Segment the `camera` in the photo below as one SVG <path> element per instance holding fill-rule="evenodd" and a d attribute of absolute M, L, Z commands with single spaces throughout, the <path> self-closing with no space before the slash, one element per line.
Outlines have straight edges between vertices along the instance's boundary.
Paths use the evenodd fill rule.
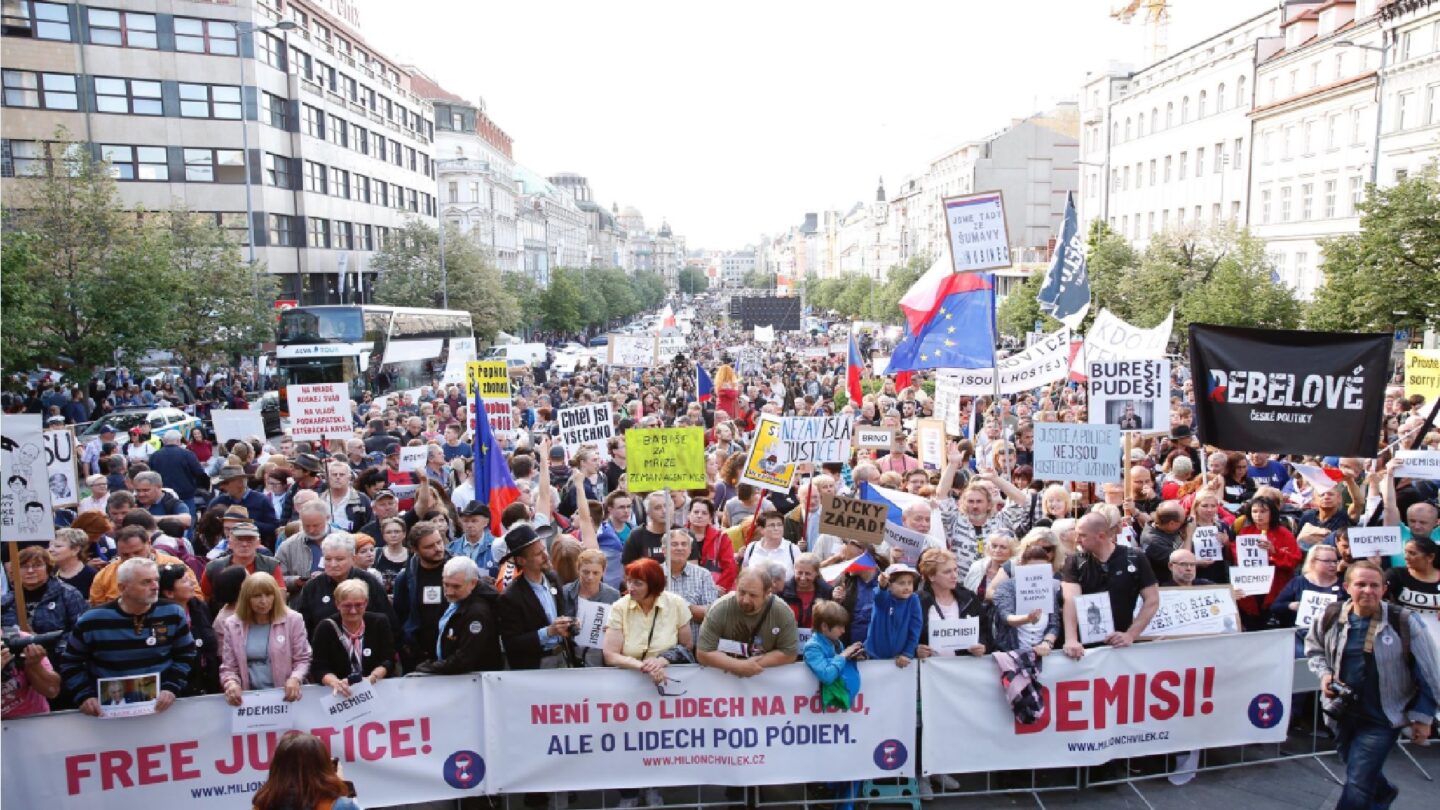
<path fill-rule="evenodd" d="M 12 627 L 5 630 L 3 638 L 4 645 L 14 655 L 18 657 L 22 656 L 25 648 L 32 644 L 37 644 L 43 647 L 48 653 L 52 653 L 66 634 L 65 630 L 60 630 L 37 634 L 31 634 L 21 631 L 17 628 Z"/>
<path fill-rule="evenodd" d="M 1330 691 L 1336 696 L 1331 707 L 1323 707 L 1323 711 L 1332 718 L 1339 719 L 1354 713 L 1358 710 L 1359 695 L 1354 688 L 1337 679 L 1330 680 Z"/>

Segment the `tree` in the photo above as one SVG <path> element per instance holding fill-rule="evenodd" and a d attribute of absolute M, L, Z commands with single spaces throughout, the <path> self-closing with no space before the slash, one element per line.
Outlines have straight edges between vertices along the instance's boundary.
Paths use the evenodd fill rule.
<path fill-rule="evenodd" d="M 747 288 L 761 290 L 775 289 L 776 285 L 776 275 L 757 268 L 746 272 L 742 278 L 742 286 Z"/>
<path fill-rule="evenodd" d="M 550 285 L 541 293 L 539 302 L 542 328 L 562 334 L 577 333 L 584 329 L 583 302 L 585 296 L 581 287 L 571 272 L 563 268 L 558 268 L 551 274 Z"/>
<path fill-rule="evenodd" d="M 519 314 L 519 322 L 517 326 L 522 329 L 539 329 L 541 318 L 541 296 L 543 292 L 533 278 L 525 272 L 508 272 L 502 274 L 502 283 L 505 289 L 516 301 Z"/>
<path fill-rule="evenodd" d="M 698 294 L 706 291 L 709 284 L 709 279 L 705 272 L 697 268 L 687 267 L 680 270 L 678 277 L 678 285 L 680 293 L 691 294 Z"/>
<path fill-rule="evenodd" d="M 1000 304 L 997 313 L 997 325 L 1002 333 L 1018 337 L 1032 331 L 1037 320 L 1041 322 L 1041 329 L 1048 332 L 1059 328 L 1062 324 L 1039 311 L 1038 295 L 1045 277 L 1045 271 L 1038 271 L 1033 273 L 1010 292 Z"/>
<path fill-rule="evenodd" d="M 668 288 L 663 277 L 660 273 L 652 271 L 636 271 L 632 278 L 641 306 L 639 311 L 646 311 L 657 308 L 666 298 L 668 294 Z"/>
<path fill-rule="evenodd" d="M 448 290 L 448 308 L 471 312 L 478 338 L 492 343 L 499 331 L 513 329 L 520 321 L 519 306 L 502 281 L 501 276 L 481 248 L 452 225 L 446 225 L 445 272 L 441 273 L 438 230 L 416 219 L 394 232 L 383 249 L 375 254 L 371 264 L 379 274 L 374 293 L 376 303 L 396 306 L 441 307 L 443 302 L 442 285 Z"/>
<path fill-rule="evenodd" d="M 640 295 L 633 280 L 621 268 L 606 268 L 587 271 L 587 278 L 593 282 L 588 287 L 597 291 L 603 298 L 605 306 L 605 324 L 611 324 L 628 320 L 641 311 Z"/>
<path fill-rule="evenodd" d="M 1265 254 L 1263 242 L 1245 232 L 1235 232 L 1233 246 L 1221 257 L 1207 277 L 1199 285 L 1188 292 L 1178 305 L 1176 328 L 1183 346 L 1188 334 L 1187 325 L 1191 322 L 1263 328 L 1296 328 L 1300 322 L 1301 304 L 1291 288 L 1272 279 L 1273 267 Z"/>
<path fill-rule="evenodd" d="M 1329 239 L 1322 244 L 1322 270 L 1325 280 L 1305 314 L 1307 327 L 1341 331 L 1390 331 L 1402 328 L 1417 332 L 1440 328 L 1440 178 L 1434 161 L 1421 172 L 1389 188 L 1371 187 L 1361 206 L 1360 232 Z"/>

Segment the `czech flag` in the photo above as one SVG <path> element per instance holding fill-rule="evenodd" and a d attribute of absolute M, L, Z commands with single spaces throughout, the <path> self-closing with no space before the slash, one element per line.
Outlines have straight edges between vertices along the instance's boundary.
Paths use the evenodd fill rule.
<path fill-rule="evenodd" d="M 892 356 L 886 373 L 941 368 L 993 368 L 995 364 L 995 291 L 990 275 L 982 273 L 951 274 L 933 288 L 920 291 L 924 297 L 937 296 L 932 310 L 920 317 L 901 300 L 906 316 L 905 333 Z M 910 298 L 929 276 L 928 272 L 905 297 Z"/>
<path fill-rule="evenodd" d="M 704 369 L 697 364 L 697 398 L 698 402 L 703 403 L 709 401 L 713 398 L 714 387 L 712 379 Z"/>
<path fill-rule="evenodd" d="M 490 529 L 493 536 L 502 536 L 501 514 L 506 507 L 520 498 L 520 493 L 511 474 L 507 461 L 496 441 L 487 416 L 483 411 L 483 405 L 477 414 L 473 461 L 475 494 L 477 499 L 484 499 L 490 510 Z M 478 396 L 470 407 L 477 407 Z"/>
<path fill-rule="evenodd" d="M 886 522 L 903 526 L 903 511 L 916 503 L 927 502 L 926 498 L 903 491 L 874 485 L 867 482 L 862 482 L 855 496 L 861 500 L 876 503 L 884 503 L 887 507 Z M 940 515 L 932 512 L 929 536 L 933 538 L 943 547 L 949 547 Z"/>
<path fill-rule="evenodd" d="M 850 402 L 854 403 L 857 408 L 863 399 L 863 390 L 861 384 L 861 376 L 864 365 L 859 351 L 857 342 L 852 332 L 849 339 L 847 365 L 847 391 Z"/>
<path fill-rule="evenodd" d="M 847 573 L 858 572 L 866 570 L 876 570 L 878 566 L 870 550 L 866 550 L 860 555 L 852 560 L 844 561 L 828 566 L 820 571 L 821 576 L 828 582 L 832 583 L 837 581 Z"/>

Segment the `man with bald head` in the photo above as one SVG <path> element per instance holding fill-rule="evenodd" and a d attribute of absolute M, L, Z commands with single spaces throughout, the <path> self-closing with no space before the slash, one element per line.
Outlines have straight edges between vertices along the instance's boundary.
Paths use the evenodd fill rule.
<path fill-rule="evenodd" d="M 1206 579 L 1197 577 L 1198 559 L 1190 550 L 1180 549 L 1171 553 L 1169 560 L 1170 586 L 1183 587 L 1213 585 L 1214 583 Z"/>
<path fill-rule="evenodd" d="M 1064 653 L 1073 659 L 1083 658 L 1084 650 L 1079 631 L 1079 597 L 1089 594 L 1108 593 L 1114 629 L 1102 643 L 1115 647 L 1130 646 L 1145 628 L 1159 607 L 1159 593 L 1154 573 L 1143 552 L 1136 548 L 1117 546 L 1114 532 L 1104 515 L 1092 512 L 1079 519 L 1076 526 L 1078 552 L 1068 558 L 1061 572 L 1065 634 Z M 1135 612 L 1136 603 L 1142 603 L 1139 613 Z"/>

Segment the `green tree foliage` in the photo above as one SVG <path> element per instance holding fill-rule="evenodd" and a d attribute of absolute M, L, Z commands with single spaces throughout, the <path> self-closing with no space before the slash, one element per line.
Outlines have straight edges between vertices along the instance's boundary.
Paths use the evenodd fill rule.
<path fill-rule="evenodd" d="M 1002 333 L 1019 337 L 1033 330 L 1037 320 L 1042 321 L 1042 330 L 1051 331 L 1060 327 L 1059 322 L 1041 313 L 1037 297 L 1045 276 L 1044 271 L 1034 273 L 1013 289 L 1000 304 L 997 313 L 997 324 Z"/>
<path fill-rule="evenodd" d="M 513 329 L 520 323 L 519 306 L 502 281 L 501 275 L 481 248 L 452 225 L 447 225 L 445 245 L 445 271 L 442 284 L 448 289 L 448 308 L 471 312 L 477 337 L 492 343 L 499 331 Z M 384 248 L 375 254 L 372 265 L 379 275 L 374 292 L 375 303 L 397 306 L 441 307 L 443 299 L 438 230 L 418 220 L 412 220 L 393 233 Z"/>
<path fill-rule="evenodd" d="M 761 269 L 753 269 L 745 273 L 742 279 L 741 286 L 751 289 L 765 290 L 774 289 L 776 286 L 776 276 Z"/>
<path fill-rule="evenodd" d="M 899 322 L 901 315 L 898 302 L 929 267 L 928 260 L 917 257 L 902 265 L 895 265 L 888 270 L 884 281 L 877 281 L 867 276 L 849 275 L 822 280 L 811 278 L 806 280 L 806 299 L 808 304 L 818 310 L 834 311 L 847 318 L 895 323 Z"/>
<path fill-rule="evenodd" d="M 541 296 L 543 292 L 529 273 L 517 272 L 507 272 L 502 274 L 502 282 L 505 289 L 516 301 L 519 314 L 518 327 L 525 329 L 539 329 L 541 315 L 540 304 Z"/>
<path fill-rule="evenodd" d="M 706 291 L 709 284 L 709 278 L 702 269 L 688 267 L 680 270 L 677 281 L 680 292 L 686 294 L 698 294 Z"/>
<path fill-rule="evenodd" d="M 541 315 L 541 325 L 543 329 L 564 333 L 573 333 L 582 331 L 586 324 L 584 317 L 584 300 L 586 296 L 584 290 L 573 272 L 563 268 L 558 268 L 551 274 L 550 285 L 541 293 L 539 303 Z"/>
<path fill-rule="evenodd" d="M 1433 161 L 1424 171 L 1388 188 L 1373 188 L 1361 206 L 1360 232 L 1327 240 L 1322 247 L 1324 282 L 1304 315 L 1310 328 L 1343 331 L 1389 331 L 1400 327 L 1418 331 L 1440 328 L 1440 176 Z"/>

